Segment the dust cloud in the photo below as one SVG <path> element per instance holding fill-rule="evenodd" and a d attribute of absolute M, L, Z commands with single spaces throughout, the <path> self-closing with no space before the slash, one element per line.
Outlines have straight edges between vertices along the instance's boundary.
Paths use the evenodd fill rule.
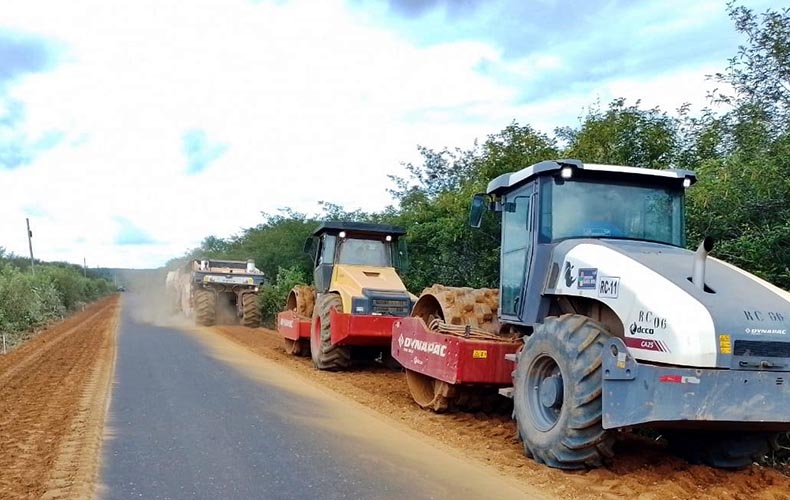
<path fill-rule="evenodd" d="M 138 322 L 167 327 L 189 327 L 191 323 L 180 310 L 177 299 L 167 291 L 166 282 L 167 270 L 163 268 L 154 270 L 137 270 L 128 272 L 124 279 L 127 284 L 127 291 L 124 295 L 124 306 L 131 318 Z"/>
<path fill-rule="evenodd" d="M 130 315 L 137 322 L 166 327 L 187 328 L 195 326 L 194 318 L 185 314 L 183 310 L 190 307 L 189 290 L 189 278 L 182 276 L 176 279 L 174 286 L 168 288 L 167 279 L 168 269 L 161 268 L 153 270 L 141 270 L 127 271 L 123 278 L 128 287 L 125 294 L 124 305 Z M 238 325 L 239 321 L 236 308 L 236 295 L 231 292 L 222 292 L 217 294 L 215 325 Z"/>

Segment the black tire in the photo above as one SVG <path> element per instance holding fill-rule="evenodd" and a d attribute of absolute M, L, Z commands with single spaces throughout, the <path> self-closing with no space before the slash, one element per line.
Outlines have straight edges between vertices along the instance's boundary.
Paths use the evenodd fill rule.
<path fill-rule="evenodd" d="M 694 464 L 702 464 L 724 469 L 741 469 L 747 467 L 765 457 L 771 450 L 776 449 L 777 434 L 761 432 L 723 431 L 696 431 L 668 431 L 664 436 L 667 440 L 671 451 Z"/>
<path fill-rule="evenodd" d="M 256 328 L 260 327 L 261 315 L 260 309 L 257 303 L 257 295 L 253 293 L 246 293 L 241 296 L 242 304 L 242 325 L 251 328 Z"/>
<path fill-rule="evenodd" d="M 330 310 L 335 309 L 342 309 L 342 302 L 339 295 L 332 293 L 320 295 L 314 307 L 311 329 L 311 343 L 310 347 L 312 360 L 316 368 L 323 370 L 337 371 L 348 368 L 351 363 L 350 347 L 344 346 L 332 345 L 330 335 Z"/>
<path fill-rule="evenodd" d="M 210 326 L 215 324 L 216 320 L 216 308 L 217 296 L 212 290 L 202 289 L 196 292 L 195 303 L 195 316 L 197 324 L 205 326 Z"/>
<path fill-rule="evenodd" d="M 602 325 L 585 316 L 568 314 L 558 317 L 547 317 L 543 324 L 536 327 L 533 334 L 525 339 L 525 347 L 519 352 L 517 367 L 513 373 L 514 385 L 514 416 L 525 453 L 540 463 L 563 469 L 580 469 L 598 467 L 612 459 L 614 435 L 602 429 L 602 351 L 610 335 Z"/>

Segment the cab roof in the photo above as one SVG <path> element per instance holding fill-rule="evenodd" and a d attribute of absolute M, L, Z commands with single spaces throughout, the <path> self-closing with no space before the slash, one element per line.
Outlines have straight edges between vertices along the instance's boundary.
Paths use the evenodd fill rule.
<path fill-rule="evenodd" d="M 330 221 L 325 221 L 320 224 L 312 234 L 314 236 L 319 236 L 326 233 L 331 234 L 337 234 L 341 231 L 345 231 L 357 235 L 390 235 L 394 237 L 405 235 L 406 230 L 398 226 L 379 224 L 356 222 Z"/>
<path fill-rule="evenodd" d="M 636 167 L 587 163 L 574 159 L 560 159 L 543 161 L 527 167 L 519 171 L 503 174 L 490 181 L 487 188 L 487 194 L 500 195 L 539 176 L 550 175 L 560 171 L 563 167 L 570 167 L 575 170 L 599 174 L 595 177 L 613 180 L 635 180 L 639 179 L 645 182 L 653 181 L 663 183 L 676 179 L 681 183 L 688 178 L 692 184 L 697 180 L 694 172 L 682 169 L 655 169 Z"/>

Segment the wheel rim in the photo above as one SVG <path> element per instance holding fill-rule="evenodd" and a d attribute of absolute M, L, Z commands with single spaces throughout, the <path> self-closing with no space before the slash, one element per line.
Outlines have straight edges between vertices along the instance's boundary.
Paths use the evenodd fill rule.
<path fill-rule="evenodd" d="M 559 419 L 562 411 L 564 386 L 560 369 L 554 359 L 547 355 L 541 355 L 535 359 L 529 368 L 527 376 L 528 406 L 530 416 L 536 428 L 542 431 L 547 431 L 554 427 Z"/>

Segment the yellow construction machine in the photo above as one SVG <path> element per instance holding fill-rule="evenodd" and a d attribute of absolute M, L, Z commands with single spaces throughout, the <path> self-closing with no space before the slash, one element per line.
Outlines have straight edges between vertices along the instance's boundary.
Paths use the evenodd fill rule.
<path fill-rule="evenodd" d="M 302 285 L 294 288 L 289 295 L 285 310 L 278 315 L 278 330 L 284 338 L 287 351 L 295 355 L 306 355 L 309 351 L 316 368 L 326 370 L 338 370 L 347 368 L 354 358 L 389 358 L 393 322 L 397 319 L 408 316 L 416 297 L 409 293 L 399 276 L 398 271 L 405 263 L 404 229 L 395 226 L 350 222 L 323 222 L 306 242 L 305 251 L 312 257 L 314 264 L 314 287 Z"/>

